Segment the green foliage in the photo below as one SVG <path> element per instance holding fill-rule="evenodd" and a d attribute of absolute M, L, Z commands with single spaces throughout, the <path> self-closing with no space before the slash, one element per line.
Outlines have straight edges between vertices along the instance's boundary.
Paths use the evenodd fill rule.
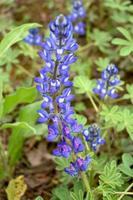
<path fill-rule="evenodd" d="M 87 122 L 87 118 L 85 116 L 77 114 L 76 115 L 75 113 L 74 118 L 77 119 L 78 123 L 83 125 L 84 127 Z"/>
<path fill-rule="evenodd" d="M 92 89 L 94 85 L 94 81 L 93 80 L 89 80 L 87 76 L 76 76 L 74 79 L 74 86 L 77 90 L 76 89 L 77 93 L 81 94 L 85 93 L 88 94 L 86 93 L 92 94 Z"/>
<path fill-rule="evenodd" d="M 31 23 L 27 24 L 24 24 L 15 28 L 8 33 L 3 39 L 0 44 L 0 57 L 3 56 L 3 55 L 9 48 L 10 47 L 14 44 L 20 41 L 26 36 L 28 32 L 27 31 L 31 28 L 40 26 L 39 24 L 35 23 Z"/>
<path fill-rule="evenodd" d="M 131 139 L 133 140 L 133 122 L 132 120 L 133 114 L 130 110 L 130 109 L 117 106 L 110 107 L 104 106 L 103 107 L 103 108 L 101 112 L 100 113 L 101 117 L 101 121 L 104 121 L 105 123 L 105 127 L 111 127 L 116 128 L 117 131 L 120 132 L 125 129 L 126 129 L 126 130 L 129 134 Z"/>
<path fill-rule="evenodd" d="M 117 200 L 117 196 L 112 193 L 114 193 L 116 189 L 121 188 L 121 187 L 123 184 L 124 183 L 123 180 L 122 176 L 119 169 L 116 164 L 116 161 L 112 161 L 108 163 L 107 163 L 104 168 L 103 171 L 99 177 L 100 181 L 99 179 L 99 185 L 98 189 L 101 193 L 102 191 L 103 196 L 105 200 L 113 200 L 111 199 Z"/>
<path fill-rule="evenodd" d="M 122 172 L 126 175 L 130 177 L 133 177 L 133 172 L 132 168 L 133 164 L 133 156 L 129 155 L 131 154 L 126 153 L 122 155 L 122 164 L 119 165 L 119 168 L 121 171 Z"/>
<path fill-rule="evenodd" d="M 108 52 L 109 45 L 110 40 L 111 42 L 111 36 L 109 32 L 101 31 L 97 29 L 94 29 L 93 34 L 91 34 L 91 38 L 94 42 L 94 45 L 98 47 L 101 52 L 108 53 L 109 51 Z"/>
<path fill-rule="evenodd" d="M 67 187 L 65 186 L 61 186 L 59 187 L 54 189 L 53 192 L 53 198 L 52 196 L 51 200 L 66 200 L 71 199 L 69 191 Z"/>
<path fill-rule="evenodd" d="M 122 1 L 124 0 L 103 0 L 105 1 L 104 5 L 105 3 L 105 7 L 106 5 L 107 7 L 121 11 L 125 11 L 132 10 L 133 12 L 133 7 L 129 5 L 131 5 L 131 2 L 128 0 Z"/>
<path fill-rule="evenodd" d="M 100 58 L 102 57 L 98 58 L 95 62 L 98 67 L 98 69 L 97 67 L 98 71 L 102 71 L 107 67 L 110 62 L 108 61 L 110 61 L 109 58 Z"/>
<path fill-rule="evenodd" d="M 14 49 L 13 51 L 10 47 L 5 53 L 5 55 L 4 53 L 0 60 L 0 66 L 5 65 L 6 65 L 7 70 L 11 69 L 12 65 L 14 64 L 18 64 L 19 62 L 20 61 L 16 58 L 20 55 L 20 53 L 19 49 Z"/>
<path fill-rule="evenodd" d="M 17 122 L 15 123 L 8 123 L 3 125 L 2 128 L 10 128 L 12 129 L 12 133 L 9 139 L 8 148 L 8 158 L 9 166 L 12 167 L 16 164 L 21 157 L 22 153 L 23 146 L 25 139 L 26 139 L 36 134 L 36 130 L 31 126 L 28 123 L 24 122 Z"/>
<path fill-rule="evenodd" d="M 12 111 L 18 104 L 27 103 L 31 103 L 35 100 L 37 96 L 37 92 L 35 87 L 31 87 L 27 88 L 23 87 L 22 88 L 18 88 L 16 92 L 13 94 L 6 96 L 4 101 L 3 110 L 3 115 L 4 115 Z"/>
<path fill-rule="evenodd" d="M 126 85 L 126 89 L 128 93 L 129 94 L 125 94 L 123 97 L 123 99 L 130 99 L 130 100 L 132 103 L 133 105 L 133 84 L 129 85 L 129 84 Z"/>
<path fill-rule="evenodd" d="M 116 161 L 112 161 L 112 162 L 107 163 L 104 168 L 102 173 L 101 174 L 99 178 L 100 178 L 100 185 L 101 183 L 103 184 L 110 188 L 115 189 L 116 187 L 120 187 L 123 183 L 123 180 L 119 170 L 116 164 Z"/>
<path fill-rule="evenodd" d="M 117 38 L 113 39 L 112 42 L 114 44 L 118 46 L 120 46 L 120 54 L 121 56 L 125 56 L 130 55 L 133 51 L 133 41 L 132 36 L 128 30 L 124 28 L 120 27 L 117 28 L 120 33 L 125 37 L 125 39 Z"/>
<path fill-rule="evenodd" d="M 34 199 L 36 200 L 42 200 L 44 199 L 40 196 L 39 196 Z"/>

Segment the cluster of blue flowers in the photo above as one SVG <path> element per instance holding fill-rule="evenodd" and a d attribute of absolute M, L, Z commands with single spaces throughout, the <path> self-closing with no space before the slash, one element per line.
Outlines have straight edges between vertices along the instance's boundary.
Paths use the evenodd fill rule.
<path fill-rule="evenodd" d="M 93 89 L 94 93 L 99 94 L 101 98 L 105 98 L 107 96 L 112 97 L 110 98 L 114 98 L 113 99 L 118 97 L 118 95 L 116 91 L 116 85 L 117 87 L 120 83 L 120 80 L 118 74 L 118 68 L 113 64 L 109 64 L 111 65 L 108 65 L 106 69 L 102 72 L 101 79 L 97 80 L 97 86 Z"/>
<path fill-rule="evenodd" d="M 43 38 L 42 37 L 39 33 L 39 29 L 37 28 L 33 28 L 29 30 L 29 34 L 24 38 L 24 42 L 29 43 L 27 44 L 38 46 L 42 46 L 43 42 L 42 41 Z"/>
<path fill-rule="evenodd" d="M 82 0 L 73 0 L 73 8 L 71 13 L 68 17 L 72 22 L 73 24 L 75 33 L 79 34 L 80 35 L 84 35 L 85 33 L 85 24 L 82 20 L 85 18 L 86 14 L 85 8 L 84 8 Z"/>
<path fill-rule="evenodd" d="M 98 145 L 102 145 L 105 144 L 105 140 L 103 138 L 102 139 L 100 135 L 101 129 L 96 125 L 98 124 L 92 124 L 88 129 L 84 129 L 83 132 L 83 134 L 87 142 L 89 142 L 91 147 L 93 151 L 96 151 L 98 146 Z"/>

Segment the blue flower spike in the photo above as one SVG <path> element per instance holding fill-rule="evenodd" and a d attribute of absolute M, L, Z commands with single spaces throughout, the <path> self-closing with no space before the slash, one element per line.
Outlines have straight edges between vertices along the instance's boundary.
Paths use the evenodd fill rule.
<path fill-rule="evenodd" d="M 120 83 L 120 80 L 118 74 L 118 68 L 113 64 L 109 64 L 111 65 L 108 65 L 106 69 L 102 72 L 101 77 L 101 79 L 97 80 L 97 84 L 95 88 L 93 90 L 94 93 L 99 95 L 101 99 L 103 99 L 108 96 L 109 97 L 113 99 L 117 98 L 118 96 L 116 89 L 116 85 L 117 87 Z"/>

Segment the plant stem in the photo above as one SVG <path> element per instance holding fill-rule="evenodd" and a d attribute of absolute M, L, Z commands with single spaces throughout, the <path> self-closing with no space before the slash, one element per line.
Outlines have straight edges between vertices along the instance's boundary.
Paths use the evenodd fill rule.
<path fill-rule="evenodd" d="M 84 171 L 83 173 L 82 171 L 81 175 L 83 182 L 86 188 L 86 191 L 90 193 L 91 191 L 89 182 L 87 177 Z"/>
<path fill-rule="evenodd" d="M 133 186 L 133 181 L 124 192 L 114 192 L 118 194 L 118 193 L 122 195 L 117 199 L 120 200 L 125 196 L 123 195 L 125 195 L 129 194 L 127 195 L 133 195 L 133 192 L 128 192 Z"/>
<path fill-rule="evenodd" d="M 87 93 L 87 95 L 89 98 L 96 112 L 99 112 L 99 110 L 93 99 L 89 93 Z"/>

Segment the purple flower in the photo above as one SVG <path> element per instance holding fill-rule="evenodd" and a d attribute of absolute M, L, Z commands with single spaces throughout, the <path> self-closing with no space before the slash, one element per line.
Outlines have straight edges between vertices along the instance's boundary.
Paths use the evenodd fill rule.
<path fill-rule="evenodd" d="M 71 162 L 69 167 L 65 168 L 64 171 L 71 176 L 77 176 L 79 171 L 78 170 L 75 165 L 75 163 Z"/>
<path fill-rule="evenodd" d="M 33 28 L 29 30 L 29 34 L 24 38 L 24 42 L 25 42 L 31 45 L 42 46 L 43 42 L 42 41 L 42 37 L 39 33 L 39 29 L 37 28 Z"/>
<path fill-rule="evenodd" d="M 57 123 L 53 123 L 53 124 L 48 125 L 48 133 L 47 140 L 50 141 L 54 141 L 55 139 L 56 138 L 57 138 L 59 134 L 58 125 Z"/>
<path fill-rule="evenodd" d="M 116 86 L 120 84 L 120 81 L 118 75 L 118 69 L 115 65 L 111 64 L 109 65 L 108 65 L 106 69 L 102 72 L 101 77 L 101 79 L 97 80 L 97 84 L 95 88 L 94 87 L 93 92 L 99 95 L 102 99 L 106 97 L 107 96 L 112 97 L 110 98 L 114 98 L 113 99 L 118 97 L 118 95 L 116 91 Z"/>
<path fill-rule="evenodd" d="M 84 159 L 80 157 L 78 157 L 75 164 L 77 167 L 79 171 L 86 171 L 88 167 L 89 163 L 90 165 L 91 160 L 90 156 L 88 156 Z"/>
<path fill-rule="evenodd" d="M 87 155 L 85 159 L 84 159 L 80 157 L 77 158 L 75 162 L 71 162 L 69 167 L 65 168 L 65 170 L 64 171 L 68 174 L 72 176 L 76 176 L 79 175 L 80 172 L 85 171 L 87 170 L 89 165 L 91 161 L 91 158 L 88 156 Z"/>
<path fill-rule="evenodd" d="M 75 153 L 78 153 L 84 151 L 84 146 L 80 138 L 76 137 L 75 136 L 72 140 L 73 149 Z"/>
<path fill-rule="evenodd" d="M 69 145 L 64 141 L 60 142 L 57 146 L 57 148 L 53 150 L 53 155 L 58 156 L 62 156 L 66 158 L 70 156 L 72 150 L 70 146 L 71 145 Z"/>

